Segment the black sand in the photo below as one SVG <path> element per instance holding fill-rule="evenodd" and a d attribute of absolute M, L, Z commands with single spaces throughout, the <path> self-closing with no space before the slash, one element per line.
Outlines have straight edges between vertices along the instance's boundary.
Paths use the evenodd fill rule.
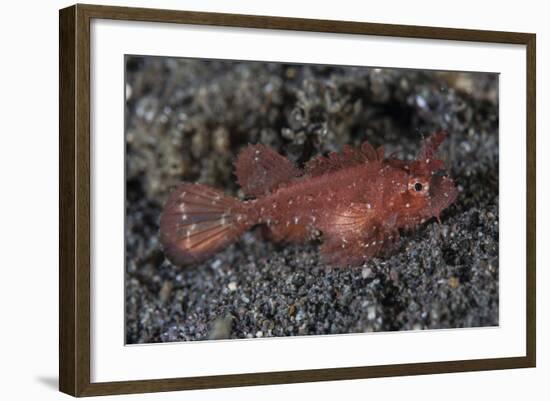
<path fill-rule="evenodd" d="M 132 343 L 317 334 L 491 326 L 498 325 L 498 76 L 491 74 L 457 74 L 359 68 L 300 66 L 259 63 L 240 63 L 131 57 L 127 59 L 126 146 L 127 155 L 126 288 L 126 341 Z M 414 157 L 422 137 L 444 128 L 451 134 L 442 152 L 460 192 L 457 202 L 442 215 L 442 224 L 432 221 L 402 236 L 396 251 L 357 267 L 334 269 L 319 264 L 318 244 L 298 245 L 272 244 L 263 238 L 259 229 L 247 233 L 241 240 L 202 264 L 182 269 L 167 262 L 158 243 L 158 217 L 171 187 L 181 180 L 206 183 L 242 197 L 232 173 L 232 160 L 247 143 L 266 143 L 301 164 L 319 152 L 338 150 L 345 144 L 359 144 L 366 139 L 376 146 L 385 144 L 387 153 L 397 152 L 402 157 Z"/>

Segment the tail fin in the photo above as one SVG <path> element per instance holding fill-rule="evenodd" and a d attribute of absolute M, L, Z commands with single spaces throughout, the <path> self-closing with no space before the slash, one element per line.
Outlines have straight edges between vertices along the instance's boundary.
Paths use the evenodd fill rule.
<path fill-rule="evenodd" d="M 253 225 L 244 203 L 234 198 L 227 196 L 221 191 L 199 184 L 182 183 L 171 193 L 164 207 L 160 221 L 160 240 L 167 258 L 176 265 L 185 265 L 202 261 L 231 243 Z"/>

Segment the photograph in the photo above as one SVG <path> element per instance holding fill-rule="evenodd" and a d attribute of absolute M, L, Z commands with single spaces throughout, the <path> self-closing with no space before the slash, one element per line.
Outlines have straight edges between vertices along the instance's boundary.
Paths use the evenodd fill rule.
<path fill-rule="evenodd" d="M 125 344 L 248 339 L 490 327 L 499 325 L 499 74 L 495 72 L 419 70 L 376 66 L 297 64 L 283 62 L 186 58 L 126 54 L 124 60 L 124 88 L 120 88 L 125 114 L 125 267 Z"/>

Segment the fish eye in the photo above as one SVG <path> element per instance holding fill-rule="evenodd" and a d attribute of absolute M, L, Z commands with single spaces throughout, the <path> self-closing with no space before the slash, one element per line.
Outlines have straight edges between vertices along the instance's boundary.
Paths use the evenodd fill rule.
<path fill-rule="evenodd" d="M 408 189 L 411 194 L 415 196 L 423 196 L 427 194 L 428 194 L 430 187 L 430 183 L 426 180 L 421 177 L 411 177 L 409 180 L 408 185 Z"/>

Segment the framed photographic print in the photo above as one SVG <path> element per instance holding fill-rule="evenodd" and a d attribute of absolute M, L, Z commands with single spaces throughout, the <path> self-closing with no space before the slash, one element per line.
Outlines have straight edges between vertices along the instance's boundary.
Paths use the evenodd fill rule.
<path fill-rule="evenodd" d="M 60 10 L 60 390 L 75 396 L 115 394 L 530 367 L 535 367 L 535 34 L 82 5 Z"/>

